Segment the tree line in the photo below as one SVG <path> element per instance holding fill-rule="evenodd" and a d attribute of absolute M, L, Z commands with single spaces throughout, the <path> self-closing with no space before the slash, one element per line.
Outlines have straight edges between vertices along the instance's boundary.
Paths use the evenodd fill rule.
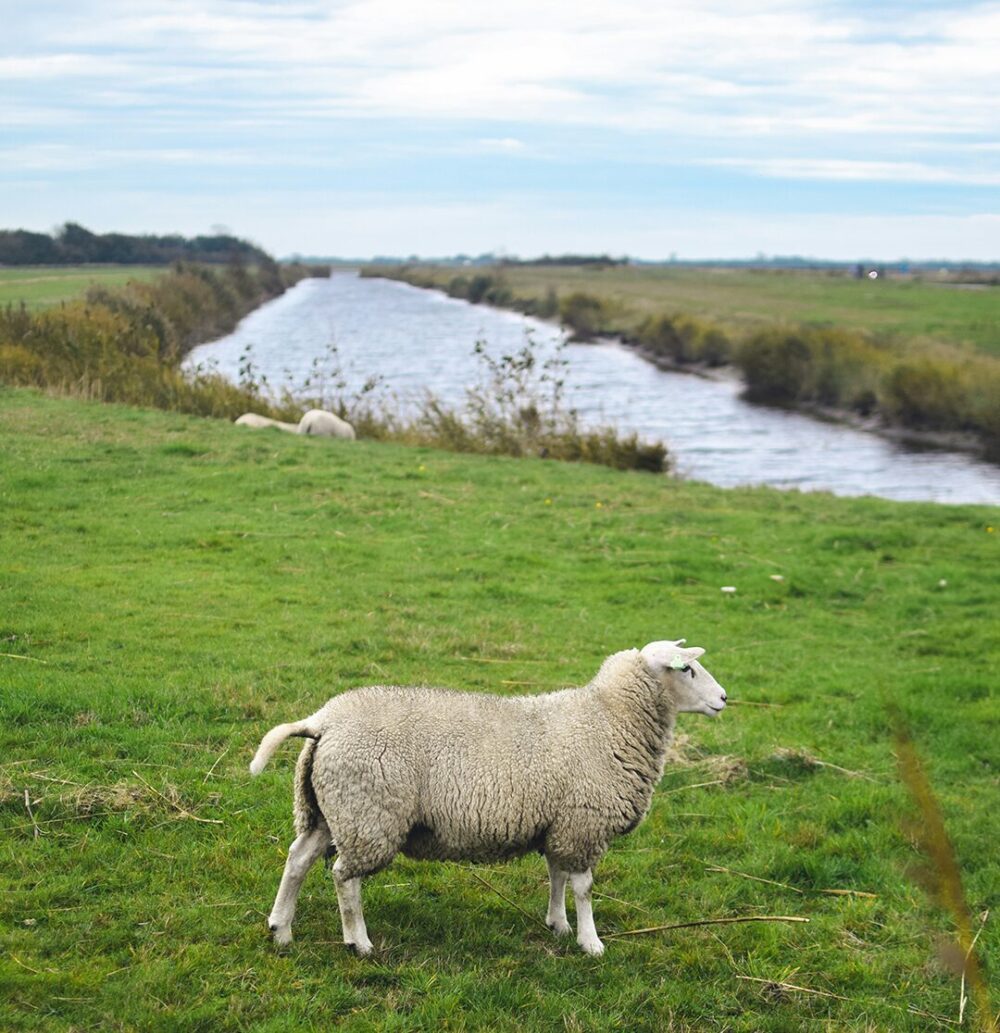
<path fill-rule="evenodd" d="M 67 222 L 51 235 L 24 230 L 0 230 L 0 265 L 72 265 L 92 263 L 110 264 L 165 265 L 178 261 L 192 261 L 211 264 L 223 264 L 235 261 L 257 263 L 273 261 L 265 251 L 246 241 L 227 234 L 220 234 L 190 238 L 179 235 L 130 235 L 119 233 L 96 234 L 76 223 Z"/>

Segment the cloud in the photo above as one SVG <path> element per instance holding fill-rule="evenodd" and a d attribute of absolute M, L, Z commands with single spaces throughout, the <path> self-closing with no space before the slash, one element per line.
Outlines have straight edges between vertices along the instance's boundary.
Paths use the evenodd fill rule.
<path fill-rule="evenodd" d="M 941 203 L 978 214 L 984 188 L 1000 184 L 1000 109 L 995 101 L 996 55 L 1000 50 L 1000 2 L 860 5 L 836 0 L 514 0 L 505 3 L 444 0 L 142 0 L 38 0 L 11 17 L 0 52 L 4 145 L 0 181 L 20 191 L 33 172 L 43 177 L 61 218 L 86 195 L 108 189 L 111 204 L 127 183 L 142 186 L 154 165 L 174 172 L 160 184 L 178 196 L 199 189 L 199 166 L 215 186 L 227 175 L 243 189 L 260 188 L 265 211 L 248 207 L 246 217 L 263 226 L 269 210 L 290 213 L 324 171 L 332 189 L 346 194 L 382 182 L 383 194 L 372 210 L 393 210 L 411 178 L 424 184 L 425 200 L 448 193 L 500 204 L 509 180 L 539 199 L 538 209 L 564 210 L 575 180 L 586 180 L 592 219 L 619 209 L 623 167 L 641 187 L 635 202 L 655 207 L 670 190 L 683 190 L 692 208 L 706 211 L 724 188 L 728 206 L 759 204 L 767 180 L 795 181 L 821 214 L 856 203 L 863 185 L 896 184 L 919 216 Z M 495 245 L 493 222 L 482 221 L 479 251 Z M 85 190 L 75 172 L 93 172 Z M 269 230 L 282 240 L 281 218 Z M 713 186 L 698 186 L 697 169 Z"/>
<path fill-rule="evenodd" d="M 853 160 L 844 159 L 775 158 L 759 159 L 724 158 L 706 160 L 703 164 L 733 168 L 740 168 L 768 177 L 811 180 L 954 184 L 978 186 L 1000 186 L 1000 169 L 993 171 L 982 171 L 935 166 L 914 162 Z"/>

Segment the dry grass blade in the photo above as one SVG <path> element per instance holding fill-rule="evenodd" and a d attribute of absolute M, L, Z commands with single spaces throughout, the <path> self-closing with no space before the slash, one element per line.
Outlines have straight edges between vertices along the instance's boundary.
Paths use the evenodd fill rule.
<path fill-rule="evenodd" d="M 148 789 L 165 802 L 168 806 L 177 811 L 184 817 L 198 822 L 217 825 L 222 825 L 223 821 L 216 819 L 209 819 L 200 817 L 193 814 L 175 802 L 171 800 L 152 786 L 137 772 L 133 769 L 132 774 L 142 782 Z"/>
<path fill-rule="evenodd" d="M 866 773 L 850 769 L 821 759 L 801 748 L 793 748 L 781 747 L 772 753 L 772 759 L 800 765 L 805 768 L 827 768 L 841 773 L 849 777 L 863 779 L 876 784 L 883 784 L 880 780 Z"/>
<path fill-rule="evenodd" d="M 468 868 L 464 868 L 468 873 L 498 896 L 517 910 L 531 921 L 548 930 L 547 925 L 540 919 L 529 912 L 503 893 L 489 882 L 474 871 Z"/>
<path fill-rule="evenodd" d="M 221 761 L 229 752 L 229 748 L 227 748 L 215 761 L 204 777 L 202 782 L 207 782 L 214 772 L 216 768 Z"/>
<path fill-rule="evenodd" d="M 706 866 L 705 870 L 709 872 L 730 874 L 750 880 L 772 885 L 792 891 L 801 895 L 803 891 L 791 885 L 733 870 L 723 866 Z"/>
<path fill-rule="evenodd" d="M 0 657 L 2 657 L 21 660 L 38 663 L 47 665 L 48 661 L 33 657 L 24 655 L 7 653 L 5 652 L 0 652 Z"/>
<path fill-rule="evenodd" d="M 990 1002 L 988 990 L 975 950 L 971 916 L 964 892 L 958 861 L 944 822 L 943 814 L 909 730 L 900 712 L 892 711 L 894 736 L 900 775 L 919 812 L 920 820 L 914 832 L 920 848 L 928 860 L 932 894 L 951 913 L 956 929 L 957 942 L 964 960 L 962 967 L 963 983 L 967 983 L 975 1006 L 979 1029 L 984 1033 L 996 1033 L 997 1025 Z"/>
<path fill-rule="evenodd" d="M 843 1001 L 849 1001 L 849 998 L 826 991 L 812 989 L 781 981 L 764 979 L 763 978 L 740 975 L 736 977 L 741 980 L 750 981 L 763 984 L 768 987 L 778 988 L 782 990 L 797 992 L 830 998 Z"/>
<path fill-rule="evenodd" d="M 971 943 L 969 952 L 966 953 L 965 960 L 965 966 L 962 973 L 960 988 L 960 999 L 958 1024 L 962 1025 L 964 1021 L 964 1013 L 968 1002 L 968 998 L 966 992 L 966 976 L 965 967 L 967 967 L 969 959 L 969 954 L 974 948 L 984 928 L 990 912 L 987 910 L 980 914 L 980 925 Z"/>
<path fill-rule="evenodd" d="M 26 788 L 24 791 L 24 800 L 25 806 L 33 827 L 33 837 L 36 839 L 40 837 L 41 831 L 35 819 L 31 806 L 29 790 Z"/>
<path fill-rule="evenodd" d="M 693 921 L 689 922 L 657 926 L 640 929 L 606 933 L 604 938 L 614 938 L 703 926 L 755 922 L 808 923 L 810 919 L 798 916 L 737 916 Z"/>
<path fill-rule="evenodd" d="M 661 795 L 668 795 L 691 789 L 725 784 L 725 779 L 717 779 L 711 781 L 687 785 L 664 791 Z"/>

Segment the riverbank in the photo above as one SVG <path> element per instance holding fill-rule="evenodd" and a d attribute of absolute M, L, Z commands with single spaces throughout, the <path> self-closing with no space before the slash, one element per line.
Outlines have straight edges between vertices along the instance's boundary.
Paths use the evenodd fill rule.
<path fill-rule="evenodd" d="M 939 960 L 953 924 L 906 875 L 921 859 L 905 817 L 915 816 L 897 773 L 885 701 L 901 706 L 940 798 L 973 915 L 993 905 L 1000 826 L 990 748 L 996 701 L 998 585 L 982 573 L 997 566 L 996 510 L 705 486 L 592 467 L 251 432 L 218 421 L 0 389 L 0 538 L 5 546 L 0 684 L 0 882 L 6 906 L 0 928 L 0 1024 L 9 1029 L 310 1027 L 360 1031 L 414 1028 L 501 1029 L 708 1029 L 721 1017 L 738 1033 L 824 1027 L 925 1033 L 934 1015 L 956 1015 L 959 977 Z M 293 946 L 276 952 L 264 926 L 291 837 L 292 745 L 255 781 L 245 770 L 263 730 L 307 712 L 349 685 L 384 682 L 532 694 L 586 681 L 609 651 L 682 634 L 708 650 L 705 660 L 732 700 L 718 721 L 682 716 L 680 744 L 642 826 L 613 845 L 596 878 L 595 913 L 609 950 L 597 963 L 510 905 L 545 916 L 545 869 L 534 856 L 472 874 L 466 866 L 400 861 L 365 883 L 365 909 L 377 956 L 363 962 L 342 949 L 334 890 L 319 866 L 304 885 Z M 731 916 L 794 915 L 809 922 L 731 924 L 616 937 L 631 930 Z M 1000 965 L 1000 945 L 988 926 L 977 945 L 988 972 Z"/>
<path fill-rule="evenodd" d="M 984 292 L 974 324 L 981 351 L 924 336 L 874 335 L 858 331 L 874 310 L 869 305 L 843 317 L 845 329 L 803 325 L 765 325 L 757 314 L 738 320 L 729 309 L 726 323 L 663 309 L 662 284 L 648 270 L 540 267 L 522 265 L 469 272 L 434 266 L 369 267 L 361 275 L 382 276 L 443 291 L 449 295 L 561 321 L 579 341 L 612 335 L 652 360 L 674 370 L 707 370 L 731 363 L 740 370 L 748 400 L 814 413 L 821 411 L 856 426 L 877 427 L 900 440 L 902 435 L 928 445 L 966 448 L 995 462 L 1000 461 L 1000 359 L 988 353 L 994 339 L 1000 342 L 1000 291 Z M 928 303 L 926 319 L 931 322 L 939 311 Z M 948 293 L 923 288 L 936 299 Z M 857 293 L 856 303 L 870 296 Z"/>
<path fill-rule="evenodd" d="M 328 275 L 329 269 L 261 261 L 253 265 L 234 263 L 222 267 L 178 262 L 163 272 L 133 277 L 122 271 L 110 270 L 94 284 L 66 269 L 79 294 L 58 304 L 28 306 L 24 301 L 0 307 L 0 384 L 41 387 L 46 390 L 100 401 L 129 403 L 230 418 L 255 407 L 277 417 L 285 414 L 274 407 L 251 374 L 236 385 L 208 370 L 187 377 L 180 368 L 186 354 L 198 344 L 229 333 L 244 316 L 306 277 Z M 11 282 L 62 292 L 66 289 L 64 279 L 54 276 L 38 281 L 19 268 Z"/>

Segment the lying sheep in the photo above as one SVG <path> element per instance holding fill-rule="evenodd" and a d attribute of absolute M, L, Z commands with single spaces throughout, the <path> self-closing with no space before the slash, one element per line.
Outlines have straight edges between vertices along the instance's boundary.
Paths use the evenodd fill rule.
<path fill-rule="evenodd" d="M 331 412 L 319 409 L 308 410 L 302 417 L 297 428 L 299 434 L 340 438 L 354 440 L 356 436 L 352 425 Z"/>
<path fill-rule="evenodd" d="M 333 413 L 318 409 L 311 409 L 304 414 L 297 425 L 276 420 L 254 413 L 245 413 L 234 421 L 237 425 L 248 426 L 254 428 L 276 428 L 287 432 L 305 435 L 331 437 L 354 440 L 356 436 L 353 426 Z"/>
<path fill-rule="evenodd" d="M 338 853 L 333 869 L 345 942 L 364 956 L 371 951 L 361 905 L 361 878 L 385 868 L 399 851 L 415 859 L 494 861 L 538 851 L 546 857 L 550 881 L 547 925 L 559 936 L 570 932 L 564 899 L 568 880 L 576 902 L 578 944 L 591 955 L 604 953 L 594 925 L 591 902 L 592 870 L 615 836 L 629 832 L 642 821 L 662 772 L 677 713 L 694 712 L 715 716 L 725 707 L 726 693 L 698 660 L 704 649 L 684 648 L 682 640 L 656 642 L 609 656 L 588 686 L 534 696 L 508 697 L 423 688 L 367 687 L 343 693 L 304 720 L 277 726 L 265 735 L 249 769 L 258 775 L 280 743 L 290 736 L 307 737 L 296 768 L 294 813 L 296 833 L 268 924 L 278 944 L 289 943 L 298 892 L 310 867 L 323 853 Z"/>
<path fill-rule="evenodd" d="M 297 425 L 276 420 L 254 413 L 246 413 L 234 420 L 235 424 L 258 429 L 269 428 L 274 428 L 291 433 L 298 433 L 299 429 Z"/>

